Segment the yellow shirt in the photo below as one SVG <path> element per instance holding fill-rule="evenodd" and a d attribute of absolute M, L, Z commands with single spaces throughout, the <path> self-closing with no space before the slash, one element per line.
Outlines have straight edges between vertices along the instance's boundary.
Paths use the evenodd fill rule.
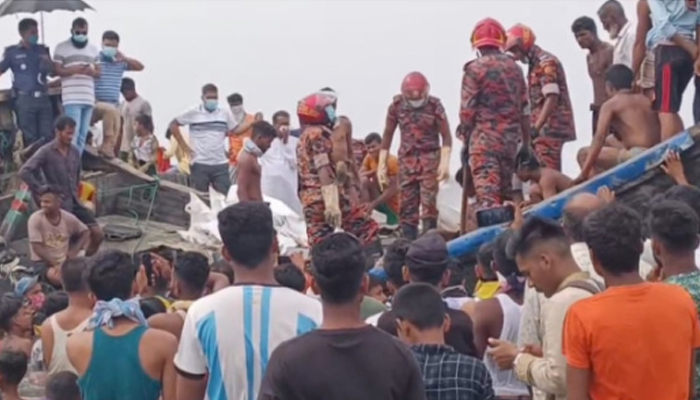
<path fill-rule="evenodd" d="M 392 155 L 388 155 L 387 160 L 387 172 L 389 179 L 398 179 L 399 171 L 399 165 L 397 157 Z M 362 169 L 376 174 L 378 167 L 378 159 L 373 158 L 370 154 L 365 156 L 362 165 Z M 398 215 L 400 208 L 400 198 L 398 193 L 390 199 L 387 204 L 392 211 Z"/>
<path fill-rule="evenodd" d="M 171 137 L 170 144 L 168 149 L 163 156 L 166 160 L 176 156 L 177 165 L 179 172 L 185 175 L 190 175 L 190 157 L 179 145 L 178 141 L 173 137 Z M 189 139 L 187 134 L 181 130 L 181 133 L 185 142 L 189 143 Z"/>
<path fill-rule="evenodd" d="M 501 287 L 501 283 L 498 281 L 483 281 L 479 280 L 476 285 L 474 293 L 476 298 L 483 300 L 492 298 L 500 291 Z"/>

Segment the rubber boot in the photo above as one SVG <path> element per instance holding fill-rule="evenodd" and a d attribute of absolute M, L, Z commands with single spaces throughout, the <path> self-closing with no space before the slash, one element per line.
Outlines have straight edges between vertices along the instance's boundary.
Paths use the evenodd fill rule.
<path fill-rule="evenodd" d="M 418 228 L 417 226 L 409 225 L 402 225 L 401 230 L 402 228 L 402 236 L 407 239 L 411 240 L 415 240 L 418 236 Z"/>
<path fill-rule="evenodd" d="M 422 220 L 422 233 L 420 234 L 423 234 L 433 229 L 437 229 L 437 219 L 435 218 L 426 218 Z"/>
<path fill-rule="evenodd" d="M 370 269 L 374 268 L 377 260 L 382 257 L 383 251 L 381 241 L 378 237 L 372 242 L 364 246 L 364 252 L 366 260 L 366 270 L 370 271 Z"/>

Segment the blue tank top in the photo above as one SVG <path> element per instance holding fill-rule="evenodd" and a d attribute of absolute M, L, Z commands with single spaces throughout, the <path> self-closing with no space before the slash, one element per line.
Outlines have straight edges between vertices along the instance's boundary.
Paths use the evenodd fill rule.
<path fill-rule="evenodd" d="M 99 328 L 94 331 L 92 354 L 88 368 L 78 381 L 81 391 L 84 400 L 158 400 L 161 392 L 161 383 L 147 375 L 142 366 L 139 355 L 139 348 L 140 340 L 148 327 L 139 326 L 122 336 L 110 336 Z"/>

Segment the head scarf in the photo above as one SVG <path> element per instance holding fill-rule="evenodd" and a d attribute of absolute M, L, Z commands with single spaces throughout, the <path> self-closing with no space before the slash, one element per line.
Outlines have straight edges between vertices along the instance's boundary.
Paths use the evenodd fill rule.
<path fill-rule="evenodd" d="M 104 301 L 98 301 L 94 308 L 94 312 L 89 321 L 87 327 L 88 330 L 93 330 L 107 325 L 111 329 L 114 325 L 114 319 L 119 318 L 126 318 L 140 325 L 147 326 L 147 322 L 141 310 L 140 305 L 137 299 L 123 300 L 115 298 L 108 302 Z"/>

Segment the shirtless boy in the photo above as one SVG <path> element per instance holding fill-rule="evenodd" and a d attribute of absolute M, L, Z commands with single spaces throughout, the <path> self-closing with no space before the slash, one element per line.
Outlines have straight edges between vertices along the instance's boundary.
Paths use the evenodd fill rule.
<path fill-rule="evenodd" d="M 556 170 L 542 166 L 535 156 L 533 152 L 519 152 L 516 157 L 516 167 L 515 165 L 516 174 L 522 182 L 530 182 L 530 204 L 549 198 L 571 187 L 572 185 L 572 179 L 560 172 Z"/>
<path fill-rule="evenodd" d="M 257 121 L 252 126 L 252 137 L 244 142 L 242 151 L 238 154 L 237 177 L 237 194 L 239 201 L 263 201 L 263 196 L 261 188 L 261 168 L 258 160 L 269 148 L 272 142 L 277 136 L 277 131 L 272 125 L 264 121 Z"/>
<path fill-rule="evenodd" d="M 617 64 L 609 68 L 606 74 L 606 89 L 611 98 L 601 106 L 600 118 L 597 127 L 591 146 L 582 148 L 579 152 L 577 158 L 581 168 L 580 176 L 574 180 L 574 184 L 582 182 L 599 172 L 610 169 L 636 156 L 651 147 L 659 143 L 659 123 L 657 115 L 652 109 L 651 101 L 645 95 L 633 91 L 634 75 L 631 69 L 625 65 Z M 606 144 L 606 138 L 611 127 L 616 132 L 623 147 L 613 147 Z"/>
<path fill-rule="evenodd" d="M 588 50 L 587 58 L 588 72 L 593 84 L 594 100 L 590 107 L 592 113 L 593 129 L 595 130 L 599 116 L 600 108 L 607 99 L 608 95 L 605 89 L 605 71 L 612 65 L 613 55 L 613 46 L 601 40 L 597 34 L 597 27 L 595 22 L 592 18 L 583 16 L 575 20 L 571 28 L 579 45 L 583 49 Z"/>

